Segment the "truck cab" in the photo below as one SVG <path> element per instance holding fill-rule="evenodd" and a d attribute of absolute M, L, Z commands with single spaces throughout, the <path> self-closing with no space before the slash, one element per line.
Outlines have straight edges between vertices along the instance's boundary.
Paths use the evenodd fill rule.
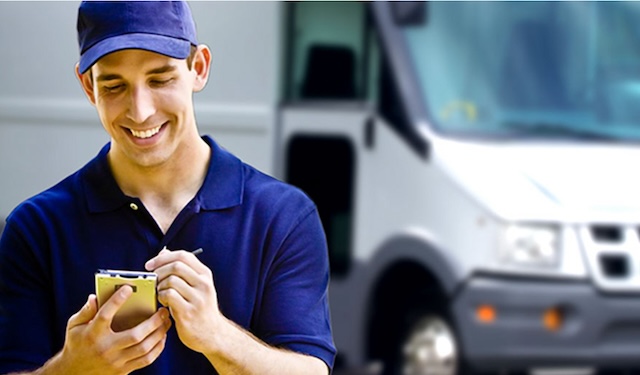
<path fill-rule="evenodd" d="M 553 368 L 627 369 L 640 367 L 638 358 L 640 319 L 640 260 L 638 180 L 630 172 L 640 156 L 640 113 L 632 103 L 639 99 L 640 56 L 634 52 L 640 38 L 634 23 L 640 9 L 635 4 L 546 2 L 524 3 L 496 2 L 417 2 L 329 3 L 288 3 L 278 161 L 282 166 L 282 178 L 304 189 L 318 204 L 328 239 L 332 271 L 331 298 L 335 340 L 345 364 L 380 361 L 385 374 L 461 374 Z"/>

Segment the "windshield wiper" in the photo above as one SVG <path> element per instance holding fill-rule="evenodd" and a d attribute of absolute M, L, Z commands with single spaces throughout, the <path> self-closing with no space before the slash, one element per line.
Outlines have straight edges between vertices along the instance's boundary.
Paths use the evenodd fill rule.
<path fill-rule="evenodd" d="M 591 130 L 572 127 L 558 123 L 540 122 L 536 123 L 516 122 L 506 122 L 502 124 L 504 128 L 510 130 L 509 134 L 518 136 L 523 135 L 529 137 L 543 138 L 556 137 L 576 139 L 587 140 L 600 140 L 617 141 L 622 140 L 618 137 Z"/>

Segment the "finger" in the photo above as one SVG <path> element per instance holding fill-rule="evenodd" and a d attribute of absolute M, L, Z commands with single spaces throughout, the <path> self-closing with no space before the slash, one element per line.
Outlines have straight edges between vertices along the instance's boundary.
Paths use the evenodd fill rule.
<path fill-rule="evenodd" d="M 189 308 L 190 304 L 179 292 L 172 288 L 168 289 L 165 289 L 158 292 L 158 301 L 164 306 L 169 308 L 173 317 L 177 319 L 176 314 L 184 310 Z"/>
<path fill-rule="evenodd" d="M 169 318 L 147 335 L 139 342 L 134 345 L 128 347 L 122 351 L 123 358 L 133 359 L 144 356 L 152 350 L 156 345 L 159 342 L 165 337 L 168 330 L 171 325 Z"/>
<path fill-rule="evenodd" d="M 189 301 L 191 300 L 190 296 L 194 293 L 194 286 L 185 281 L 184 279 L 176 275 L 170 275 L 165 278 L 158 284 L 157 289 L 158 292 L 169 289 L 174 289 L 180 293 L 185 299 Z"/>
<path fill-rule="evenodd" d="M 153 266 L 156 258 L 161 255 L 172 252 L 166 248 L 166 246 L 153 258 L 152 258 L 145 263 L 145 268 L 147 271 L 151 271 L 155 268 Z"/>
<path fill-rule="evenodd" d="M 189 296 L 193 291 L 193 285 L 190 284 L 182 278 L 176 275 L 170 275 L 158 282 L 158 292 L 168 289 L 174 289 L 180 293 L 184 297 L 188 300 L 190 300 Z"/>
<path fill-rule="evenodd" d="M 145 264 L 145 268 L 150 271 L 154 271 L 163 266 L 178 261 L 185 263 L 195 270 L 198 274 L 203 274 L 209 271 L 209 268 L 205 265 L 193 254 L 187 251 L 182 250 L 170 251 L 165 251 L 163 250 L 155 257 L 151 259 Z"/>
<path fill-rule="evenodd" d="M 158 299 L 164 306 L 178 307 L 174 301 L 179 298 L 180 302 L 183 301 L 186 303 L 194 304 L 198 304 L 200 292 L 198 289 L 190 285 L 182 279 L 176 276 L 171 275 L 160 283 L 158 286 Z"/>
<path fill-rule="evenodd" d="M 132 294 L 133 292 L 132 288 L 128 285 L 124 285 L 117 290 L 96 313 L 94 321 L 96 325 L 104 329 L 110 329 L 113 318 L 117 312 Z"/>
<path fill-rule="evenodd" d="M 166 308 L 161 308 L 150 317 L 136 326 L 127 330 L 118 332 L 116 334 L 115 342 L 119 347 L 124 348 L 134 347 L 142 342 L 155 331 L 159 330 L 165 332 L 171 327 L 171 321 L 169 317 L 169 313 Z"/>
<path fill-rule="evenodd" d="M 168 250 L 165 246 L 159 253 L 160 254 L 166 254 L 171 252 L 172 251 Z"/>
<path fill-rule="evenodd" d="M 143 368 L 149 365 L 155 361 L 159 357 L 163 350 L 165 346 L 166 342 L 166 334 L 164 334 L 160 340 L 153 346 L 153 348 L 144 354 L 129 361 L 126 364 L 127 373 L 131 372 L 135 370 Z"/>
<path fill-rule="evenodd" d="M 82 307 L 81 309 L 69 318 L 68 325 L 69 328 L 88 323 L 94 317 L 97 312 L 97 303 L 95 294 L 90 294 L 87 299 L 86 303 Z"/>
<path fill-rule="evenodd" d="M 160 285 L 166 280 L 173 276 L 179 278 L 183 280 L 189 285 L 194 287 L 200 283 L 205 282 L 209 278 L 202 279 L 202 275 L 198 274 L 191 266 L 180 261 L 176 261 L 162 266 L 158 268 L 154 271 L 157 275 L 158 284 Z"/>

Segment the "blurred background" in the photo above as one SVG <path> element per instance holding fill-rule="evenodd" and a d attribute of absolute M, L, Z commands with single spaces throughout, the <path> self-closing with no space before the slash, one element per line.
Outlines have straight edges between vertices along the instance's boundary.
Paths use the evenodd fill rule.
<path fill-rule="evenodd" d="M 209 87 L 194 96 L 199 132 L 210 135 L 249 164 L 303 189 L 317 203 L 327 236 L 332 275 L 330 294 L 334 337 L 339 350 L 335 374 L 583 374 L 636 373 L 640 367 L 640 180 L 634 176 L 640 156 L 640 2 L 211 2 L 191 2 L 200 42 L 211 46 L 213 58 Z M 0 4 L 0 224 L 22 200 L 46 189 L 84 165 L 109 140 L 73 73 L 78 56 L 75 28 L 78 2 L 8 2 Z"/>

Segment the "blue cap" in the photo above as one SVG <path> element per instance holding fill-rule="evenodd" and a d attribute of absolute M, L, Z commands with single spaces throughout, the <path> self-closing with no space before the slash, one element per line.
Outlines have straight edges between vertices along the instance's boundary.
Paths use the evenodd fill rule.
<path fill-rule="evenodd" d="M 192 45 L 197 45 L 196 30 L 189 6 L 182 1 L 83 1 L 79 7 L 77 24 L 78 38 L 80 52 L 79 71 L 84 74 L 99 58 L 116 51 L 126 49 L 143 49 L 179 59 L 184 59 L 188 57 Z"/>

